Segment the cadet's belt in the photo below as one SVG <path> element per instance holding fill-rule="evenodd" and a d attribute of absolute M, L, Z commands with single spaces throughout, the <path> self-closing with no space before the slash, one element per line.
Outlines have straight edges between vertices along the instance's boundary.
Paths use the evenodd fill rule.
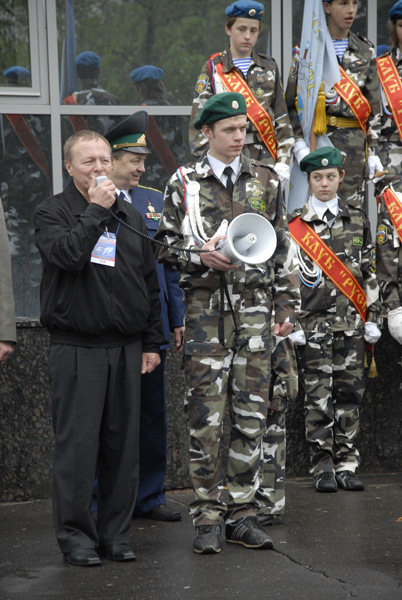
<path fill-rule="evenodd" d="M 351 119 L 343 117 L 331 116 L 327 114 L 326 117 L 326 123 L 331 126 L 339 128 L 356 128 L 360 127 L 359 123 L 357 119 Z"/>

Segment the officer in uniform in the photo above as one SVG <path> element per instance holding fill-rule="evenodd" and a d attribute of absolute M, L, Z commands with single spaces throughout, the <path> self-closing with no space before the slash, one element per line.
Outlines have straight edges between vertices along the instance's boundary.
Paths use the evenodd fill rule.
<path fill-rule="evenodd" d="M 170 344 L 166 343 L 161 346 L 160 354 L 161 362 L 151 374 L 143 374 L 141 380 L 140 447 L 140 472 L 139 483 L 134 514 L 156 520 L 175 521 L 182 519 L 180 512 L 174 510 L 166 504 L 164 478 L 166 472 L 167 450 L 166 412 L 164 370 L 167 349 Z M 149 117 L 145 111 L 140 111 L 125 119 L 106 134 L 112 150 L 113 165 L 111 177 L 116 186 L 116 192 L 137 209 L 144 220 L 148 236 L 153 238 L 161 220 L 163 195 L 160 191 L 138 185 L 139 181 L 145 170 L 145 161 L 150 154 L 145 135 Z M 174 333 L 176 351 L 180 350 L 182 344 L 184 313 L 183 295 L 178 283 L 178 273 L 168 266 L 156 263 L 160 295 L 162 324 L 166 340 L 170 340 L 170 332 Z"/>
<path fill-rule="evenodd" d="M 196 128 L 203 131 L 209 142 L 209 153 L 194 164 L 181 167 L 168 183 L 165 194 L 162 222 L 156 236 L 174 246 L 175 250 L 157 247 L 157 260 L 176 265 L 181 271 L 180 283 L 184 292 L 186 305 L 184 359 L 190 427 L 190 469 L 195 495 L 189 509 L 197 532 L 192 549 L 198 553 L 215 553 L 221 551 L 220 538 L 221 522 L 225 522 L 225 537 L 228 542 L 241 544 L 248 548 L 272 548 L 272 542 L 260 525 L 256 516 L 258 505 L 255 496 L 260 464 L 261 442 L 266 429 L 271 364 L 271 311 L 275 303 L 275 318 L 274 333 L 284 337 L 291 332 L 299 299 L 297 266 L 289 257 L 289 241 L 279 180 L 273 168 L 248 158 L 242 153 L 247 129 L 247 110 L 244 96 L 237 93 L 225 93 L 211 96 L 193 123 Z M 245 212 L 260 214 L 273 224 L 277 238 L 277 246 L 273 257 L 261 264 L 236 266 L 215 248 L 217 243 L 224 238 L 228 222 Z M 232 426 L 226 480 L 229 497 L 228 505 L 222 498 L 224 483 L 219 449 L 222 436 L 222 422 L 226 402 L 230 402 Z"/>
<path fill-rule="evenodd" d="M 359 408 L 364 392 L 363 368 L 364 358 L 364 340 L 374 344 L 381 335 L 377 325 L 380 315 L 379 291 L 372 261 L 372 247 L 369 221 L 363 211 L 343 202 L 337 193 L 344 174 L 342 154 L 337 148 L 324 147 L 314 151 L 303 158 L 299 166 L 308 176 L 311 196 L 305 206 L 289 215 L 289 230 L 297 245 L 301 285 L 301 309 L 299 321 L 307 342 L 301 349 L 305 391 L 305 415 L 306 435 L 310 446 L 311 472 L 315 478 L 315 489 L 319 492 L 336 492 L 338 487 L 350 491 L 364 490 L 364 485 L 354 474 L 359 464 L 359 453 L 354 444 L 359 424 Z"/>
<path fill-rule="evenodd" d="M 347 160 L 348 167 L 339 196 L 345 201 L 357 207 L 363 207 L 365 185 L 364 180 L 367 161 L 368 178 L 373 178 L 375 174 L 384 170 L 377 155 L 381 113 L 379 87 L 376 65 L 376 54 L 372 43 L 360 34 L 354 34 L 350 29 L 357 10 L 357 3 L 353 0 L 330 0 L 324 2 L 324 9 L 327 16 L 328 29 L 332 37 L 340 65 L 360 91 L 361 94 L 370 106 L 365 124 L 361 127 L 349 103 L 333 88 L 325 93 L 326 105 L 326 132 L 333 146 L 339 149 Z M 296 160 L 300 161 L 310 150 L 304 140 L 296 106 L 297 90 L 298 62 L 296 54 L 289 77 L 286 92 L 286 101 L 296 141 L 293 149 Z"/>
<path fill-rule="evenodd" d="M 246 85 L 253 96 L 253 109 L 258 113 L 260 122 L 262 111 L 264 115 L 264 129 L 266 134 L 268 120 L 272 134 L 270 138 L 271 143 L 270 150 L 261 138 L 261 133 L 249 118 L 244 152 L 248 156 L 265 162 L 275 167 L 283 188 L 289 180 L 289 166 L 294 138 L 285 102 L 278 65 L 273 58 L 253 51 L 260 32 L 264 8 L 262 3 L 251 0 L 238 0 L 227 7 L 225 12 L 228 18 L 225 30 L 230 39 L 229 46 L 224 52 L 215 54 L 205 62 L 196 83 L 189 128 L 190 150 L 197 159 L 203 156 L 208 148 L 208 141 L 202 133 L 194 127 L 194 121 L 208 99 L 214 94 L 226 91 L 228 88 L 224 86 L 225 75 L 229 73 L 241 83 Z"/>
<path fill-rule="evenodd" d="M 379 194 L 384 187 L 400 177 L 402 156 L 402 120 L 400 116 L 399 109 L 402 95 L 401 91 L 394 92 L 392 88 L 397 81 L 401 87 L 402 71 L 402 37 L 401 33 L 402 15 L 402 0 L 398 0 L 391 8 L 389 14 L 390 41 L 392 42 L 392 47 L 388 47 L 381 55 L 380 60 L 377 61 L 380 84 L 382 83 L 382 72 L 384 68 L 384 79 L 390 81 L 391 87 L 381 85 L 381 98 L 382 104 L 381 129 L 379 145 L 379 157 L 383 166 L 387 173 L 381 182 L 377 184 L 376 194 Z M 395 77 L 390 76 L 390 65 L 394 71 Z"/>

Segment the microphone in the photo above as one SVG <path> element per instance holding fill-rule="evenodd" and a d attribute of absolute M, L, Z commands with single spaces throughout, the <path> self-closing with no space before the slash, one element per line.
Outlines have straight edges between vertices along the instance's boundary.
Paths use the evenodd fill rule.
<path fill-rule="evenodd" d="M 108 179 L 105 175 L 101 176 L 98 176 L 96 179 L 96 186 L 100 185 L 102 183 Z"/>

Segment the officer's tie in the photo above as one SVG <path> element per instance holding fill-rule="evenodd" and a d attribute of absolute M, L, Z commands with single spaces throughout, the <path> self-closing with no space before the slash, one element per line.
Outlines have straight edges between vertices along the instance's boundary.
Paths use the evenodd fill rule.
<path fill-rule="evenodd" d="M 223 172 L 227 177 L 226 187 L 228 191 L 231 198 L 232 198 L 233 194 L 234 185 L 233 183 L 232 176 L 234 172 L 232 168 L 233 167 L 227 166 L 223 171 Z"/>
<path fill-rule="evenodd" d="M 324 214 L 323 217 L 324 219 L 327 223 L 329 228 L 331 228 L 335 220 L 336 215 L 333 214 L 330 210 L 331 209 L 327 209 Z"/>

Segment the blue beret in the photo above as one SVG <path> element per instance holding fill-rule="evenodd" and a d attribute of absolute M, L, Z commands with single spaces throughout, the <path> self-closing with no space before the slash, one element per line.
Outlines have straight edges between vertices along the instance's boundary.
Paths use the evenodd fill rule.
<path fill-rule="evenodd" d="M 260 20 L 262 19 L 264 12 L 264 6 L 262 3 L 251 0 L 239 0 L 234 2 L 226 8 L 225 13 L 228 17 L 239 17 L 250 18 Z"/>
<path fill-rule="evenodd" d="M 151 79 L 158 80 L 162 78 L 165 72 L 162 69 L 152 65 L 145 65 L 135 69 L 130 72 L 130 77 L 134 82 L 138 82 L 142 81 L 146 79 Z"/>
<path fill-rule="evenodd" d="M 99 69 L 100 67 L 100 57 L 95 53 L 91 51 L 85 51 L 81 53 L 76 57 L 76 67 L 89 67 Z"/>
<path fill-rule="evenodd" d="M 31 78 L 31 74 L 29 70 L 23 67 L 19 66 L 13 66 L 3 71 L 4 78 L 5 77 L 10 79 L 14 79 L 22 81 L 24 80 L 29 81 Z"/>
<path fill-rule="evenodd" d="M 402 0 L 397 0 L 399 1 L 395 3 L 390 10 L 389 15 L 389 19 L 398 19 L 402 18 Z"/>
<path fill-rule="evenodd" d="M 385 44 L 381 44 L 377 46 L 377 57 L 381 56 L 384 53 L 391 48 L 387 45 Z"/>

